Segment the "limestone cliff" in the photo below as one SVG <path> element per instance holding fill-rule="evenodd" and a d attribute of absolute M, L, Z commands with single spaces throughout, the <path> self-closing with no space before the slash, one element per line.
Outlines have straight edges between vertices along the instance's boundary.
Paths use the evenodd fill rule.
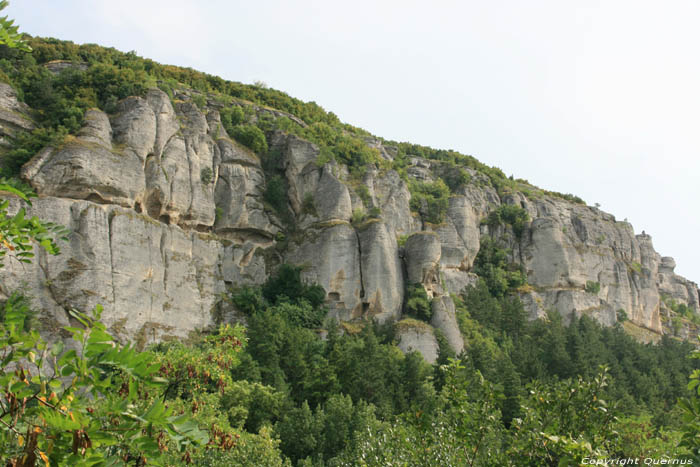
<path fill-rule="evenodd" d="M 142 344 L 185 335 L 213 324 L 216 316 L 236 317 L 236 310 L 222 309 L 221 294 L 234 285 L 262 283 L 279 263 L 304 265 L 303 277 L 325 288 L 330 316 L 346 321 L 369 317 L 382 321 L 402 321 L 406 284 L 421 282 L 433 300 L 432 326 L 415 326 L 410 319 L 397 328 L 403 350 L 418 349 L 431 361 L 438 355 L 434 329 L 439 329 L 457 352 L 463 349 L 451 296 L 477 280 L 472 269 L 483 236 L 496 236 L 511 246 L 512 260 L 525 268 L 529 285 L 519 292 L 533 318 L 555 309 L 564 316 L 588 314 L 607 325 L 614 325 L 623 309 L 633 326 L 660 335 L 668 331 L 668 298 L 700 312 L 697 285 L 673 273 L 676 262 L 655 252 L 649 234 L 635 235 L 631 225 L 595 208 L 544 194 L 498 193 L 478 171 L 469 170 L 470 181 L 451 196 L 444 222 L 434 226 L 411 211 L 407 180 L 391 169 L 369 169 L 360 182 L 337 162 L 321 163 L 316 145 L 279 131 L 267 134 L 271 150 L 279 156 L 274 170 L 285 179 L 292 230 L 262 198 L 269 177 L 257 155 L 228 137 L 214 102 L 199 108 L 185 89 L 171 98 L 155 88 L 144 96 L 122 99 L 113 115 L 94 109 L 87 112 L 82 130 L 56 147 L 46 147 L 23 167 L 22 176 L 39 193 L 30 213 L 68 227 L 72 232 L 59 257 L 42 254 L 30 265 L 9 261 L 0 272 L 0 298 L 19 287 L 34 299 L 50 329 L 66 323 L 68 308 L 87 310 L 99 303 L 104 306 L 103 320 L 116 335 Z M 34 127 L 30 116 L 9 86 L 0 85 L 0 135 L 5 136 Z M 528 211 L 530 220 L 517 237 L 507 227 L 486 225 L 482 221 L 501 204 L 515 204 Z M 431 180 L 441 169 L 440 162 L 413 157 L 406 171 L 407 179 Z M 392 148 L 368 139 L 387 161 L 392 159 Z M 352 214 L 361 211 L 379 213 L 370 219 Z M 599 290 L 586 289 L 589 282 L 599 284 Z M 18 209 L 20 200 L 12 199 L 12 209 Z"/>

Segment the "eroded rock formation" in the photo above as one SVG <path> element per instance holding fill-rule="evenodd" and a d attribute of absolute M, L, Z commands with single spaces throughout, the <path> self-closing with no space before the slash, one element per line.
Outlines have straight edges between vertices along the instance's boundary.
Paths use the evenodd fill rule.
<path fill-rule="evenodd" d="M 401 321 L 406 283 L 422 283 L 433 300 L 431 325 L 440 330 L 457 353 L 464 348 L 451 296 L 477 280 L 472 270 L 483 236 L 497 236 L 510 244 L 513 262 L 523 265 L 530 286 L 520 294 L 532 318 L 554 309 L 565 316 L 589 314 L 608 326 L 615 323 L 622 309 L 633 324 L 660 334 L 664 332 L 662 295 L 699 310 L 698 285 L 674 274 L 675 260 L 656 254 L 649 235 L 635 235 L 631 225 L 597 209 L 546 195 L 526 196 L 519 192 L 501 198 L 480 173 L 469 170 L 470 182 L 451 197 L 445 221 L 439 225 L 426 224 L 409 208 L 410 194 L 405 181 L 394 170 L 369 169 L 359 182 L 339 163 L 318 164 L 319 148 L 303 139 L 279 132 L 269 135 L 270 146 L 279 156 L 275 169 L 288 187 L 288 209 L 295 227 L 290 230 L 262 197 L 269 179 L 257 155 L 227 137 L 216 108 L 199 109 L 185 94 L 177 96 L 174 105 L 165 93 L 153 89 L 143 97 L 131 97 L 120 102 L 115 115 L 92 109 L 86 113 L 83 129 L 58 147 L 46 147 L 24 166 L 22 175 L 40 195 L 29 211 L 43 219 L 67 226 L 72 231 L 59 256 L 40 255 L 30 266 L 8 260 L 0 273 L 0 295 L 22 288 L 46 314 L 43 318 L 54 330 L 67 323 L 68 308 L 87 310 L 99 303 L 104 306 L 103 320 L 116 335 L 143 343 L 187 335 L 191 331 L 211 326 L 220 296 L 231 286 L 262 283 L 284 261 L 304 266 L 303 277 L 324 287 L 330 315 L 341 320 L 372 318 L 382 321 Z M 3 137 L 34 127 L 28 112 L 8 86 L 0 85 L 0 121 Z M 501 203 L 516 204 L 529 212 L 530 221 L 520 236 L 508 235 L 507 228 L 483 226 L 482 220 Z M 430 326 L 402 325 L 399 345 L 405 350 L 418 349 L 432 362 L 437 356 L 437 343 Z M 407 171 L 409 177 L 431 181 L 437 162 L 415 157 Z M 374 208 L 379 217 L 357 220 L 352 212 Z M 372 141 L 385 159 L 392 159 L 393 149 Z M 586 291 L 589 281 L 600 285 L 597 292 Z M 12 199 L 12 209 L 19 209 L 20 200 Z M 359 197 L 358 183 L 368 190 Z"/>

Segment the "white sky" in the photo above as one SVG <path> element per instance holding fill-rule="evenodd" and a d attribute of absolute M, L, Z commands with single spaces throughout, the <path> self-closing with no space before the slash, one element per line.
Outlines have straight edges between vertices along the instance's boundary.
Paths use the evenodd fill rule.
<path fill-rule="evenodd" d="M 316 1 L 54 0 L 13 0 L 5 12 L 29 34 L 111 46 L 165 63 L 191 67 L 232 80 L 250 83 L 258 79 L 295 97 L 315 101 L 347 122 L 383 137 L 461 151 L 546 189 L 575 194 L 632 223 L 637 233 L 647 230 L 660 254 L 676 257 L 678 273 L 700 282 L 700 250 L 698 246 L 700 190 L 700 62 L 698 58 L 700 7 L 699 1 L 480 1 Z"/>

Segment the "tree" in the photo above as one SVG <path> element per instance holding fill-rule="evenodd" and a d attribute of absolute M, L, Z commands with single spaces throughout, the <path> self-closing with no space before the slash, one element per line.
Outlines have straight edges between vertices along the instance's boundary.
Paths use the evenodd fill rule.
<path fill-rule="evenodd" d="M 34 256 L 32 244 L 37 243 L 50 254 L 57 255 L 60 251 L 56 239 L 66 237 L 68 230 L 53 223 L 41 221 L 35 216 L 27 219 L 25 208 L 21 208 L 13 215 L 8 214 L 9 200 L 0 200 L 0 268 L 4 265 L 3 260 L 9 252 L 11 258 L 28 264 Z M 13 195 L 31 206 L 30 197 L 35 194 L 27 194 L 7 184 L 0 184 L 0 191 Z"/>
<path fill-rule="evenodd" d="M 21 34 L 18 31 L 18 26 L 14 24 L 14 20 L 9 20 L 7 15 L 3 17 L 0 17 L 0 44 L 5 45 L 11 48 L 16 48 L 23 51 L 30 52 L 31 48 L 23 39 Z M 2 0 L 0 3 L 0 12 L 10 4 L 7 0 Z"/>

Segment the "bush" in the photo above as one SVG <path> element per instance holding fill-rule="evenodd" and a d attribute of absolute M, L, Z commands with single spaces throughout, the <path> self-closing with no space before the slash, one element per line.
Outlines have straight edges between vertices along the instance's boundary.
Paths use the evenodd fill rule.
<path fill-rule="evenodd" d="M 232 132 L 230 135 L 237 141 L 249 148 L 257 154 L 262 155 L 268 151 L 268 145 L 264 133 L 257 126 L 246 124 L 232 127 Z"/>
<path fill-rule="evenodd" d="M 276 175 L 268 180 L 265 191 L 263 195 L 263 199 L 279 212 L 286 210 L 287 204 L 287 185 L 286 178 L 279 175 Z"/>
<path fill-rule="evenodd" d="M 452 167 L 441 177 L 449 188 L 451 192 L 456 192 L 463 187 L 468 184 L 471 178 L 470 174 L 467 171 L 460 167 Z"/>
<path fill-rule="evenodd" d="M 314 197 L 312 193 L 308 192 L 304 196 L 302 203 L 301 210 L 303 214 L 318 216 L 315 204 Z"/>
<path fill-rule="evenodd" d="M 351 223 L 354 225 L 357 225 L 363 222 L 367 219 L 367 215 L 363 209 L 359 208 L 352 211 Z"/>
<path fill-rule="evenodd" d="M 503 204 L 489 214 L 486 223 L 492 228 L 502 224 L 506 224 L 511 226 L 516 237 L 516 238 L 520 239 L 525 228 L 526 224 L 529 220 L 529 216 L 526 210 L 517 205 Z"/>
<path fill-rule="evenodd" d="M 599 282 L 591 281 L 587 281 L 585 287 L 585 291 L 592 294 L 598 294 L 600 291 L 600 284 Z"/>
<path fill-rule="evenodd" d="M 411 316 L 424 321 L 429 322 L 432 315 L 432 311 L 431 302 L 423 286 L 419 283 L 418 283 L 408 285 L 406 292 L 406 313 Z"/>
<path fill-rule="evenodd" d="M 410 205 L 411 210 L 419 213 L 425 221 L 434 224 L 439 224 L 443 222 L 448 208 L 449 202 L 450 190 L 442 180 L 439 179 L 433 182 L 423 182 L 412 180 L 409 183 L 409 190 L 411 194 Z"/>
<path fill-rule="evenodd" d="M 314 308 L 319 307 L 325 301 L 326 293 L 323 287 L 316 284 L 308 285 L 302 282 L 301 277 L 301 272 L 302 268 L 287 264 L 281 265 L 276 274 L 269 278 L 262 288 L 262 294 L 268 302 L 275 304 L 281 302 L 289 302 L 298 304 L 305 300 Z"/>
<path fill-rule="evenodd" d="M 205 167 L 201 169 L 200 173 L 200 177 L 202 184 L 207 185 L 213 182 L 213 172 L 211 168 L 209 167 Z"/>
<path fill-rule="evenodd" d="M 474 263 L 474 272 L 483 279 L 491 293 L 496 297 L 502 297 L 512 290 L 527 284 L 527 277 L 521 266 L 514 263 L 508 262 L 508 251 L 500 247 L 496 241 L 488 238 L 484 238 L 481 243 L 480 248 Z"/>

